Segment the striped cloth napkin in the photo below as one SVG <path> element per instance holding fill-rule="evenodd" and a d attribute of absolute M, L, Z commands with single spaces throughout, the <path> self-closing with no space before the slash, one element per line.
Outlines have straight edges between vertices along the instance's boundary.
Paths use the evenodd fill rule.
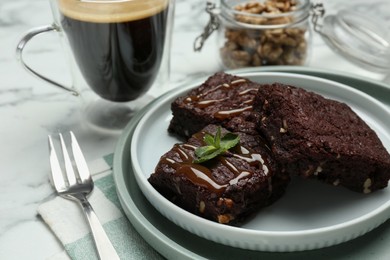
<path fill-rule="evenodd" d="M 113 245 L 121 259 L 163 259 L 137 232 L 125 216 L 121 208 L 116 192 L 112 174 L 112 164 L 113 154 L 97 160 L 88 165 L 95 183 L 95 187 L 89 199 L 89 200 Z M 81 208 L 76 202 L 72 201 L 56 196 L 55 198 L 40 205 L 38 209 L 38 212 L 44 221 L 64 246 L 64 251 L 55 255 L 50 259 L 97 259 L 97 255 L 90 230 Z"/>

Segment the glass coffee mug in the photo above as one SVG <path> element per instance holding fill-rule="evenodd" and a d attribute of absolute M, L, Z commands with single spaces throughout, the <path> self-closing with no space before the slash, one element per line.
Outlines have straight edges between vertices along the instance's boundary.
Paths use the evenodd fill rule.
<path fill-rule="evenodd" d="M 42 79 L 77 96 L 81 96 L 87 104 L 83 113 L 87 122 L 100 129 L 111 130 L 120 130 L 125 126 L 139 106 L 145 105 L 145 94 L 155 82 L 158 76 L 161 81 L 168 81 L 169 71 L 169 54 L 171 33 L 173 21 L 174 0 L 50 0 L 54 20 L 54 24 L 33 29 L 24 36 L 17 46 L 17 57 L 26 69 Z M 26 44 L 35 36 L 50 31 L 57 31 L 65 43 L 65 47 L 70 54 L 72 62 L 71 67 L 73 82 L 69 87 L 50 79 L 28 66 L 23 59 L 23 50 Z M 84 83 L 93 91 L 82 91 Z M 96 97 L 92 103 L 91 93 Z"/>

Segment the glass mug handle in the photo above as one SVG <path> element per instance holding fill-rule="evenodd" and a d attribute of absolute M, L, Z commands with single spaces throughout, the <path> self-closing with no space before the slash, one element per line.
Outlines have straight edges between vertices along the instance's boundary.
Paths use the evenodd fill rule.
<path fill-rule="evenodd" d="M 77 91 L 72 88 L 64 86 L 64 85 L 48 78 L 39 73 L 26 64 L 23 58 L 23 51 L 28 42 L 34 37 L 42 33 L 44 33 L 54 31 L 59 31 L 59 29 L 56 25 L 52 24 L 54 25 L 47 25 L 39 27 L 34 28 L 28 32 L 22 38 L 19 42 L 16 48 L 16 57 L 20 62 L 25 69 L 41 79 L 58 87 L 72 93 L 74 96 L 78 96 L 79 94 Z"/>

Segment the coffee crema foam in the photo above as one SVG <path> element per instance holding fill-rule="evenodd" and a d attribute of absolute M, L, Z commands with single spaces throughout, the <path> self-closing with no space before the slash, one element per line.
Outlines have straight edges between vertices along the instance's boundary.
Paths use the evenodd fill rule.
<path fill-rule="evenodd" d="M 169 0 L 130 0 L 126 1 L 114 0 L 109 1 L 109 0 L 101 1 L 97 0 L 93 1 L 67 0 L 58 0 L 59 8 L 61 13 L 70 18 L 81 21 L 99 23 L 112 23 L 125 22 L 143 19 L 144 18 L 150 17 L 162 11 L 168 7 Z"/>

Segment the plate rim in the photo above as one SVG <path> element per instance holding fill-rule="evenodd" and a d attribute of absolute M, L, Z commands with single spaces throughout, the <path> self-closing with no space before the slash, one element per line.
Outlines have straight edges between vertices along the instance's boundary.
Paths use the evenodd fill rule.
<path fill-rule="evenodd" d="M 179 256 L 191 258 L 193 255 L 189 253 L 187 249 L 182 247 L 172 240 L 160 237 L 161 235 L 165 236 L 160 230 L 149 223 L 141 211 L 137 207 L 130 195 L 131 195 L 122 181 L 125 173 L 123 172 L 122 165 L 123 158 L 121 157 L 121 153 L 125 148 L 127 143 L 126 141 L 133 126 L 131 122 L 123 132 L 119 139 L 115 150 L 113 164 L 114 172 L 113 170 L 114 179 L 117 189 L 118 197 L 120 197 L 122 207 L 127 210 L 126 214 L 130 221 L 135 227 L 139 227 L 138 231 L 143 237 L 154 238 L 151 240 L 147 240 L 161 253 L 166 252 L 173 249 Z M 226 71 L 229 73 L 240 75 L 247 73 L 267 71 L 282 71 L 296 74 L 311 75 L 306 73 L 320 73 L 319 79 L 322 75 L 326 75 L 332 77 L 332 71 L 300 68 L 285 66 L 281 66 L 273 70 L 239 69 L 241 70 Z M 343 81 L 356 80 L 366 83 L 370 87 L 375 86 L 389 88 L 383 84 L 379 84 L 373 80 L 369 80 L 364 78 L 360 80 L 347 75 L 338 75 Z M 126 200 L 131 200 L 130 207 L 126 201 Z M 145 110 L 137 115 L 140 117 Z M 142 221 L 135 221 L 141 217 Z M 163 96 L 167 95 L 174 90 L 163 95 Z M 197 80 L 202 81 L 203 79 Z"/>
<path fill-rule="evenodd" d="M 299 74 L 302 73 L 305 75 L 312 75 L 306 73 L 314 73 L 322 75 L 333 76 L 331 77 L 337 76 L 350 79 L 348 80 L 357 80 L 363 82 L 368 82 L 369 84 L 373 84 L 378 87 L 390 90 L 390 85 L 378 80 L 372 79 L 348 72 L 330 69 L 319 68 L 303 66 L 267 66 L 269 67 L 255 68 L 245 68 L 228 70 L 224 71 L 227 73 L 241 75 L 248 73 L 257 72 L 282 72 Z M 313 75 L 312 76 L 318 77 L 320 76 Z"/>

